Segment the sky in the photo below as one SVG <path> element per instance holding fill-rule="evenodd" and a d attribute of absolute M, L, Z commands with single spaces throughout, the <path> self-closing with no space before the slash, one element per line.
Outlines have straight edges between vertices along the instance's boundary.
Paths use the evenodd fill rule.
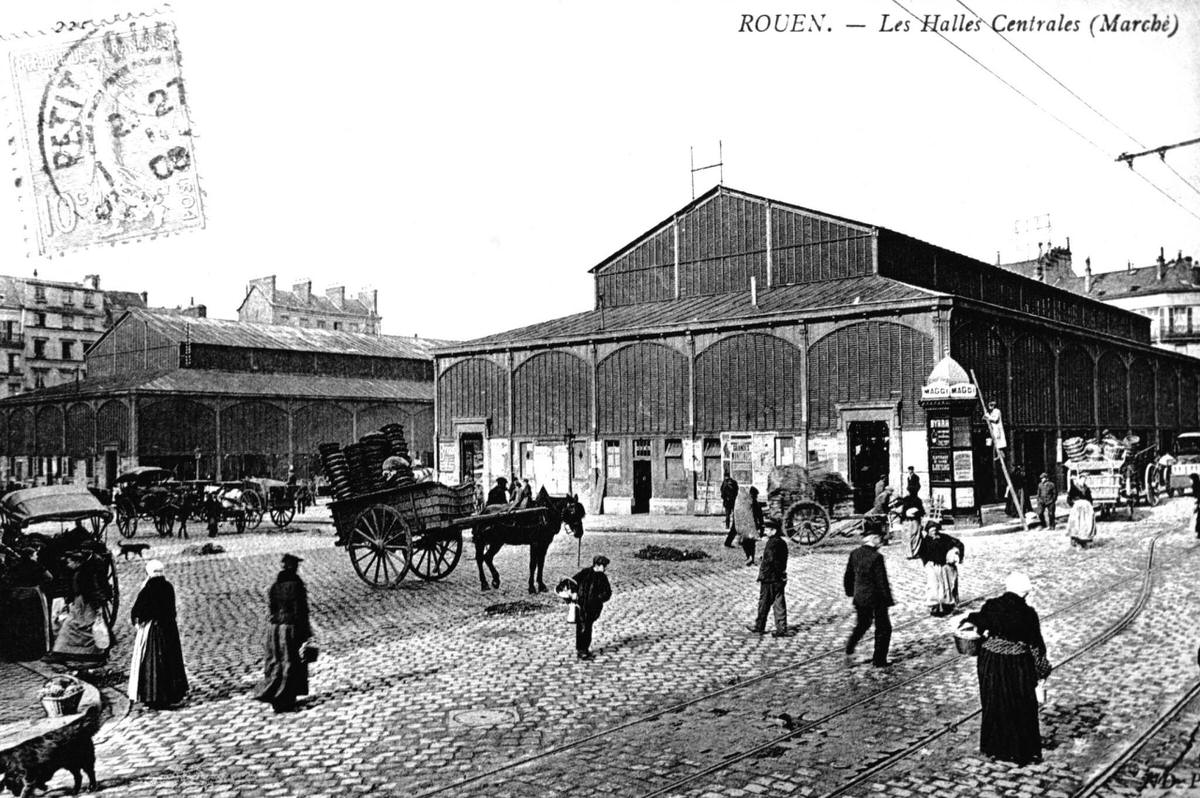
<path fill-rule="evenodd" d="M 592 267 L 692 200 L 692 166 L 724 160 L 723 182 L 730 187 L 899 231 L 988 262 L 1032 257 L 1039 241 L 1071 246 L 1078 267 L 1089 256 L 1096 271 L 1151 264 L 1160 250 L 1200 257 L 1200 144 L 1138 159 L 1132 171 L 1115 156 L 1200 137 L 1200 7 L 1193 2 L 1077 1 L 892 0 L 625 2 L 242 2 L 177 0 L 166 13 L 176 26 L 194 141 L 194 169 L 204 196 L 205 227 L 167 236 L 39 256 L 28 228 L 31 184 L 0 194 L 0 272 L 74 281 L 99 272 L 103 287 L 148 292 L 151 305 L 207 304 L 211 317 L 234 318 L 249 279 L 275 273 L 281 287 L 310 279 L 316 293 L 334 285 L 377 289 L 385 334 L 465 340 L 589 309 L 593 306 Z M 59 21 L 98 19 L 145 6 L 107 2 L 11 0 L 0 13 L 1 45 L 11 51 L 35 45 Z M 14 175 L 29 170 L 27 118 L 13 111 L 12 61 L 6 57 L 0 88 L 13 151 L 5 154 Z M 911 17 L 903 10 L 986 22 L 973 31 L 883 30 Z M 1169 22 L 1175 34 L 1139 31 L 1091 33 L 1096 12 Z M 776 14 L 808 14 L 820 21 L 818 32 L 742 31 L 745 15 L 772 23 Z M 990 26 L 997 14 L 1006 20 L 1079 21 L 1079 30 L 995 33 Z M 722 179 L 717 169 L 694 174 L 697 195 Z"/>

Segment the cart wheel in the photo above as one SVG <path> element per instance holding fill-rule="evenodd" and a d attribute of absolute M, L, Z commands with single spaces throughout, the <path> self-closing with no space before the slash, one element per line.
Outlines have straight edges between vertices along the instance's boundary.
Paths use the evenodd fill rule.
<path fill-rule="evenodd" d="M 173 508 L 168 507 L 160 510 L 154 515 L 153 521 L 156 530 L 161 537 L 170 537 L 174 529 L 175 513 Z"/>
<path fill-rule="evenodd" d="M 453 571 L 460 557 L 462 549 L 462 539 L 460 534 L 450 538 L 435 538 L 429 535 L 424 535 L 414 541 L 411 551 L 411 569 L 421 579 L 427 581 L 435 581 L 443 578 Z"/>
<path fill-rule="evenodd" d="M 830 520 L 826 509 L 815 502 L 803 500 L 793 504 L 784 514 L 783 523 L 783 529 L 787 537 L 806 545 L 814 545 L 827 534 L 830 526 Z"/>
<path fill-rule="evenodd" d="M 117 502 L 116 509 L 116 522 L 121 535 L 127 538 L 132 538 L 136 533 L 138 522 L 136 511 L 131 502 L 127 500 L 123 500 Z"/>
<path fill-rule="evenodd" d="M 109 518 L 103 515 L 94 515 L 88 521 L 94 536 L 98 539 L 105 535 L 106 530 L 109 524 Z"/>
<path fill-rule="evenodd" d="M 261 500 L 257 494 L 246 490 L 243 494 L 244 518 L 244 524 L 243 528 L 257 529 L 261 523 L 264 515 L 264 509 Z"/>
<path fill-rule="evenodd" d="M 1144 492 L 1146 501 L 1149 506 L 1156 506 L 1158 503 L 1159 494 L 1157 482 L 1156 469 L 1154 463 L 1146 466 L 1144 474 Z"/>
<path fill-rule="evenodd" d="M 390 506 L 376 504 L 368 507 L 360 512 L 354 520 L 347 549 L 354 568 L 360 579 L 372 587 L 397 587 L 410 569 L 411 535 L 408 525 L 398 511 Z"/>
<path fill-rule="evenodd" d="M 273 508 L 270 511 L 270 518 L 274 525 L 279 528 L 284 528 L 291 522 L 295 515 L 295 511 L 294 507 L 281 508 L 283 509 Z"/>
<path fill-rule="evenodd" d="M 100 612 L 110 629 L 115 628 L 119 606 L 119 582 L 114 558 L 109 551 L 103 558 L 105 562 L 105 581 L 108 586 L 108 595 L 102 598 L 99 607 Z"/>

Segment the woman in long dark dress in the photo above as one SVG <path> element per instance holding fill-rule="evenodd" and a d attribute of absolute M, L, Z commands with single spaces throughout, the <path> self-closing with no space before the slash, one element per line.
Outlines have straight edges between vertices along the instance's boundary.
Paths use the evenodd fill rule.
<path fill-rule="evenodd" d="M 982 709 L 980 752 L 996 758 L 1022 765 L 1041 760 L 1041 743 L 1036 690 L 1039 675 L 1033 652 L 1039 652 L 1044 661 L 1045 647 L 1037 612 L 1025 602 L 1032 585 L 1026 575 L 1015 571 L 1005 580 L 1005 594 L 986 601 L 980 611 L 968 615 L 965 622 L 973 624 L 985 637 L 978 657 L 977 668 Z"/>
<path fill-rule="evenodd" d="M 311 636 L 306 588 L 298 575 L 298 568 L 301 558 L 285 553 L 282 558 L 282 568 L 269 591 L 269 625 L 265 642 L 265 677 L 258 687 L 255 696 L 258 700 L 271 703 L 276 712 L 294 711 L 297 697 L 308 694 L 308 667 L 300 652 L 300 648 Z"/>
<path fill-rule="evenodd" d="M 131 620 L 136 630 L 130 668 L 128 696 L 131 701 L 144 703 L 151 707 L 169 706 L 182 700 L 188 689 L 188 685 L 177 624 L 175 592 L 170 582 L 165 579 L 163 564 L 156 559 L 146 563 L 147 579 L 139 592 L 131 612 Z"/>

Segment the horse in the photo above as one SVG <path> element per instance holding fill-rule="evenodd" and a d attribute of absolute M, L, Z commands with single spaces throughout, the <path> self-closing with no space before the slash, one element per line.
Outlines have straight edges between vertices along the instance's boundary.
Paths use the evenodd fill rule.
<path fill-rule="evenodd" d="M 482 591 L 487 591 L 489 586 L 483 570 L 485 564 L 492 574 L 491 588 L 500 588 L 500 575 L 492 562 L 494 557 L 504 545 L 527 545 L 530 549 L 528 590 L 530 594 L 548 591 L 543 579 L 544 560 L 550 544 L 562 526 L 566 525 L 577 539 L 583 535 L 582 519 L 585 513 L 583 506 L 574 495 L 551 497 L 543 487 L 528 509 L 541 508 L 543 513 L 516 518 L 505 518 L 502 510 L 493 521 L 484 516 L 471 530 Z"/>

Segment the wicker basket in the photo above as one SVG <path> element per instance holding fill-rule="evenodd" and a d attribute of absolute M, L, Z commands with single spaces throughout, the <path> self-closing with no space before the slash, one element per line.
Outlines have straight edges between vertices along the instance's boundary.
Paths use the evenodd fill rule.
<path fill-rule="evenodd" d="M 979 649 L 981 644 L 981 636 L 977 633 L 973 631 L 959 631 L 952 635 L 958 653 L 967 656 L 975 656 L 979 653 Z"/>
<path fill-rule="evenodd" d="M 80 685 L 75 691 L 59 697 L 42 697 L 41 702 L 46 713 L 47 717 L 58 717 L 77 713 L 84 691 Z"/>

